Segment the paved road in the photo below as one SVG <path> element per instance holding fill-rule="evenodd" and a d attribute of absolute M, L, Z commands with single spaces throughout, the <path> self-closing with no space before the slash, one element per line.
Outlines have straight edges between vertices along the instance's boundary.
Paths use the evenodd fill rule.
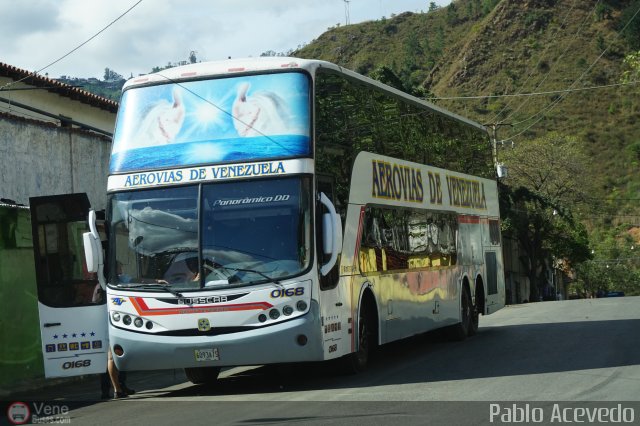
<path fill-rule="evenodd" d="M 381 347 L 368 372 L 355 376 L 346 376 L 335 373 L 335 364 L 327 363 L 275 368 L 271 367 L 239 368 L 224 372 L 216 388 L 191 385 L 180 372 L 136 372 L 131 374 L 130 385 L 138 389 L 138 394 L 126 401 L 92 402 L 99 394 L 98 384 L 89 389 L 87 383 L 39 392 L 31 397 L 50 399 L 57 397 L 59 402 L 75 401 L 82 406 L 72 410 L 74 424 L 91 424 L 97 420 L 122 424 L 155 422 L 159 424 L 214 421 L 221 424 L 279 424 L 284 421 L 305 424 L 394 424 L 401 420 L 405 424 L 421 424 L 427 411 L 431 420 L 449 424 L 454 417 L 459 424 L 489 421 L 489 403 L 500 403 L 501 410 L 512 402 L 524 407 L 527 402 L 542 407 L 548 417 L 556 400 L 584 406 L 589 401 L 604 401 L 614 408 L 620 401 L 629 401 L 635 412 L 635 420 L 640 422 L 640 296 L 540 303 L 510 306 L 488 317 L 482 317 L 478 335 L 463 342 L 451 342 L 441 333 L 431 333 Z M 429 401 L 467 401 L 463 403 L 429 403 Z"/>

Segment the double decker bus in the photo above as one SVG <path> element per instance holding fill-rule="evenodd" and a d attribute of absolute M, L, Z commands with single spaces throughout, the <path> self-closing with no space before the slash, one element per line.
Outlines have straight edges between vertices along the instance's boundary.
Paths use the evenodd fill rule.
<path fill-rule="evenodd" d="M 124 86 L 113 140 L 105 224 L 89 216 L 90 233 L 85 234 L 87 273 L 95 272 L 106 292 L 106 303 L 91 308 L 108 310 L 108 342 L 119 370 L 182 369 L 193 383 L 214 382 L 222 367 L 330 360 L 340 358 L 355 372 L 366 368 L 373 347 L 445 326 L 461 339 L 477 333 L 479 314 L 491 314 L 505 305 L 497 188 L 489 138 L 485 127 L 373 80 L 324 61 L 276 57 L 191 64 L 132 79 Z"/>

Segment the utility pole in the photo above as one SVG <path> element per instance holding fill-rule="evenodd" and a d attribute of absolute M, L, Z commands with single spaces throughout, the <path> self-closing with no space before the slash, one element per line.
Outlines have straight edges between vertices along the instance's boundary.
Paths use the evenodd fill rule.
<path fill-rule="evenodd" d="M 492 146 L 492 154 L 494 169 L 498 175 L 498 177 L 503 177 L 500 174 L 498 167 L 499 165 L 497 157 L 497 146 L 498 142 L 497 135 L 497 131 L 500 126 L 512 126 L 512 123 L 490 123 L 484 125 L 492 130 L 491 136 Z"/>
<path fill-rule="evenodd" d="M 345 25 L 350 25 L 349 6 L 350 0 L 343 0 L 345 4 Z"/>

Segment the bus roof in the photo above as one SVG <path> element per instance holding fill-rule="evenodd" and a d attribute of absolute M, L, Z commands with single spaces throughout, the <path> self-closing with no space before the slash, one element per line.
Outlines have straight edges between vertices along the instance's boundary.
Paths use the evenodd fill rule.
<path fill-rule="evenodd" d="M 281 70 L 284 69 L 300 69 L 311 70 L 319 66 L 331 67 L 340 70 L 341 68 L 336 65 L 323 61 L 302 59 L 290 57 L 261 57 L 257 58 L 252 58 L 232 59 L 208 62 L 203 62 L 165 69 L 158 72 L 133 78 L 127 81 L 123 88 L 124 91 L 132 86 L 166 82 L 169 81 L 179 81 L 196 78 L 220 76 L 234 74 Z"/>
<path fill-rule="evenodd" d="M 139 85 L 159 84 L 169 82 L 177 82 L 208 77 L 227 76 L 235 74 L 241 74 L 277 71 L 287 69 L 296 70 L 305 70 L 313 74 L 317 68 L 325 68 L 332 69 L 349 77 L 380 88 L 399 97 L 427 107 L 433 111 L 486 132 L 485 126 L 469 119 L 451 112 L 423 99 L 418 98 L 375 80 L 327 61 L 289 57 L 259 57 L 257 58 L 242 58 L 198 63 L 170 68 L 153 73 L 133 78 L 127 81 L 123 87 L 123 91 Z"/>

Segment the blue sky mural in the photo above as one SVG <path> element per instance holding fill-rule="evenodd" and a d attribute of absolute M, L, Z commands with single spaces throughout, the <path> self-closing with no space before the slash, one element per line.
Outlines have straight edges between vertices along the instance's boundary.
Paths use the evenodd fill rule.
<path fill-rule="evenodd" d="M 309 80 L 304 73 L 277 73 L 271 74 L 174 83 L 130 89 L 123 94 L 114 136 L 110 168 L 111 173 L 170 167 L 186 167 L 200 164 L 260 160 L 279 157 L 305 156 L 310 155 Z"/>

